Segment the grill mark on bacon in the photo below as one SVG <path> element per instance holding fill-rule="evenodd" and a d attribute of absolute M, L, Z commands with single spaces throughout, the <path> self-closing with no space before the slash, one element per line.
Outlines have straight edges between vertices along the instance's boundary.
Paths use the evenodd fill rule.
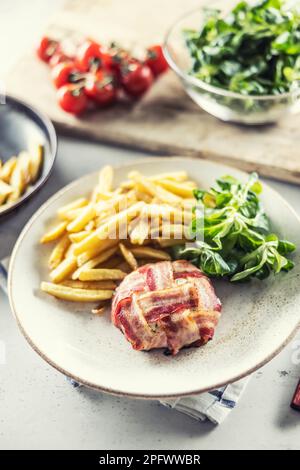
<path fill-rule="evenodd" d="M 145 350 L 156 348 L 168 347 L 172 354 L 176 354 L 182 347 L 191 346 L 199 346 L 206 343 L 212 338 L 220 316 L 221 304 L 215 293 L 212 285 L 207 277 L 197 268 L 185 260 L 172 262 L 166 261 L 153 264 L 149 264 L 140 268 L 127 276 L 116 290 L 112 305 L 112 319 L 115 325 L 120 328 L 134 349 Z M 182 279 L 182 282 L 176 283 L 176 279 Z"/>
<path fill-rule="evenodd" d="M 190 271 L 188 272 L 174 272 L 174 279 L 189 278 L 203 278 L 204 276 L 204 274 L 200 272 L 196 272 Z"/>
<path fill-rule="evenodd" d="M 182 303 L 176 303 L 170 306 L 167 305 L 160 307 L 153 308 L 149 314 L 148 312 L 147 319 L 147 320 L 152 321 L 156 321 L 160 319 L 160 317 L 167 315 L 171 316 L 173 314 L 186 309 L 191 308 L 195 308 L 196 304 Z"/>

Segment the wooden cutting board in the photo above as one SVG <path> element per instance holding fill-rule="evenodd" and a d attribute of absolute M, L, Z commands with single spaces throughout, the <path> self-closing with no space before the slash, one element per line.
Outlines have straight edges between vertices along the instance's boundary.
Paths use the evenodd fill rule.
<path fill-rule="evenodd" d="M 76 136 L 82 136 L 110 143 L 119 144 L 157 152 L 161 154 L 178 154 L 211 159 L 247 170 L 255 170 L 263 175 L 300 184 L 300 116 L 292 116 L 276 126 L 246 127 L 221 122 L 197 107 L 185 93 L 179 81 L 171 71 L 162 76 L 143 99 L 137 103 L 123 102 L 107 110 L 95 112 L 78 119 L 60 110 L 56 103 L 55 92 L 51 82 L 48 67 L 36 58 L 34 50 L 28 55 L 20 60 L 7 79 L 7 92 L 36 106 L 50 117 L 58 129 Z M 161 42 L 167 29 L 177 17 L 186 11 L 202 3 L 196 0 L 69 0 L 54 22 L 50 25 L 48 33 L 60 37 L 90 36 L 104 43 L 115 40 L 129 46 L 134 45 L 146 46 L 154 42 Z"/>

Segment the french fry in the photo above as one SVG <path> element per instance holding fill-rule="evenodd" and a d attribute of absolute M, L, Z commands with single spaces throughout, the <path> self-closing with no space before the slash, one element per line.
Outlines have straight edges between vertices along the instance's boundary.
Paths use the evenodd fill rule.
<path fill-rule="evenodd" d="M 112 248 L 105 251 L 104 252 L 88 261 L 84 264 L 77 268 L 75 272 L 72 275 L 72 279 L 77 280 L 75 279 L 79 279 L 80 273 L 84 271 L 84 270 L 91 269 L 108 260 L 116 252 L 118 247 L 117 246 Z"/>
<path fill-rule="evenodd" d="M 115 240 L 107 239 L 105 240 L 101 240 L 99 245 L 84 252 L 77 256 L 77 262 L 79 267 L 81 266 L 91 259 L 94 258 L 107 249 L 111 248 L 116 245 L 117 245 L 118 241 L 119 240 Z M 76 248 L 76 243 L 75 246 Z"/>
<path fill-rule="evenodd" d="M 171 172 L 158 174 L 149 177 L 150 181 L 158 182 L 158 181 L 167 179 L 168 180 L 180 182 L 187 180 L 187 173 L 184 171 L 178 171 L 176 172 Z"/>
<path fill-rule="evenodd" d="M 92 313 L 96 315 L 102 315 L 107 307 L 109 305 L 107 300 L 102 300 L 104 301 L 99 302 L 97 306 L 91 310 Z"/>
<path fill-rule="evenodd" d="M 174 246 L 181 244 L 183 244 L 187 241 L 186 240 L 182 240 L 170 239 L 171 240 L 161 238 L 157 238 L 156 240 L 160 246 L 160 247 L 165 248 L 171 247 Z"/>
<path fill-rule="evenodd" d="M 87 250 L 95 248 L 101 245 L 101 241 L 111 236 L 116 238 L 118 234 L 112 232 L 115 231 L 122 232 L 122 230 L 127 229 L 127 225 L 130 220 L 140 213 L 143 207 L 144 202 L 137 202 L 132 206 L 125 210 L 111 217 L 109 221 L 99 227 L 86 238 L 77 244 L 74 252 L 76 256 L 82 253 Z"/>
<path fill-rule="evenodd" d="M 142 191 L 137 188 L 135 189 L 135 193 L 137 200 L 143 201 L 148 204 L 150 204 L 152 201 L 152 196 Z"/>
<path fill-rule="evenodd" d="M 176 204 L 180 203 L 181 198 L 174 194 L 159 186 L 137 172 L 132 172 L 130 175 L 131 178 L 143 188 L 143 190 L 150 194 L 151 196 L 156 197 L 163 203 Z"/>
<path fill-rule="evenodd" d="M 83 208 L 79 208 L 73 209 L 67 212 L 62 216 L 58 217 L 62 220 L 65 220 L 70 222 L 74 220 L 81 215 L 81 214 L 85 207 L 81 207 Z"/>
<path fill-rule="evenodd" d="M 72 232 L 78 232 L 82 230 L 86 225 L 86 224 L 94 218 L 96 214 L 95 209 L 93 204 L 88 204 L 90 205 L 87 205 L 75 219 L 67 225 L 67 231 Z"/>
<path fill-rule="evenodd" d="M 0 205 L 4 203 L 8 196 L 8 195 L 12 193 L 13 189 L 11 186 L 3 181 L 0 180 Z"/>
<path fill-rule="evenodd" d="M 57 213 L 60 218 L 65 218 L 66 214 L 75 209 L 78 209 L 83 207 L 87 205 L 88 204 L 88 200 L 85 198 L 81 197 L 58 209 Z"/>
<path fill-rule="evenodd" d="M 18 160 L 17 163 L 11 175 L 10 180 L 10 185 L 12 186 L 13 190 L 9 196 L 8 197 L 7 201 L 10 202 L 14 202 L 20 198 L 25 188 L 26 182 L 26 178 L 21 163 L 20 165 Z"/>
<path fill-rule="evenodd" d="M 157 184 L 161 186 L 171 192 L 175 194 L 184 198 L 189 198 L 193 197 L 193 188 L 187 186 L 183 183 L 178 183 L 178 182 L 166 179 L 162 179 L 157 181 Z"/>
<path fill-rule="evenodd" d="M 74 252 L 75 244 L 70 244 L 65 253 L 65 258 L 74 257 Z"/>
<path fill-rule="evenodd" d="M 27 151 L 23 151 L 19 153 L 18 158 L 17 166 L 19 166 L 22 170 L 24 181 L 24 188 L 31 182 L 30 163 L 30 156 L 28 152 Z M 11 179 L 11 185 L 12 183 L 12 177 Z"/>
<path fill-rule="evenodd" d="M 90 220 L 86 225 L 84 228 L 85 231 L 90 232 L 94 229 L 96 225 L 94 220 Z"/>
<path fill-rule="evenodd" d="M 72 257 L 68 257 L 70 258 L 65 258 L 55 269 L 50 272 L 50 277 L 51 281 L 55 283 L 59 283 L 61 282 L 70 276 L 75 270 L 77 266 L 77 263 L 76 258 Z"/>
<path fill-rule="evenodd" d="M 189 226 L 187 226 L 180 224 L 163 224 L 161 225 L 153 228 L 150 232 L 150 238 L 151 240 L 155 240 L 160 238 L 167 239 L 173 239 L 180 240 L 184 239 L 189 238 L 188 236 L 190 232 L 189 230 Z"/>
<path fill-rule="evenodd" d="M 66 234 L 59 240 L 53 249 L 50 256 L 48 261 L 48 265 L 50 270 L 54 270 L 61 262 L 67 250 L 70 245 L 70 241 L 68 235 Z"/>
<path fill-rule="evenodd" d="M 141 214 L 141 216 L 135 220 L 134 220 L 132 224 L 132 229 L 130 225 L 130 229 L 129 234 L 131 243 L 134 244 L 142 245 L 148 236 L 149 232 L 149 225 L 148 216 L 144 214 Z"/>
<path fill-rule="evenodd" d="M 94 219 L 95 223 L 95 227 L 98 228 L 101 224 L 102 226 L 104 222 L 105 223 L 109 220 L 109 216 L 106 217 L 106 214 L 101 214 L 101 216 L 99 216 Z"/>
<path fill-rule="evenodd" d="M 10 179 L 13 171 L 16 165 L 17 161 L 17 157 L 13 156 L 2 165 L 0 172 L 0 179 L 5 182 L 8 183 L 10 182 Z"/>
<path fill-rule="evenodd" d="M 1 185 L 0 192 L 0 205 L 6 201 L 8 205 L 13 203 L 19 199 L 32 181 L 32 177 L 30 169 L 31 158 L 30 154 L 26 151 L 21 151 L 17 157 L 13 156 L 3 164 L 1 162 L 0 169 L 0 181 Z M 9 184 L 12 189 L 8 191 L 8 187 L 4 187 L 4 184 Z"/>
<path fill-rule="evenodd" d="M 179 244 L 183 239 L 184 241 L 188 238 L 193 239 L 193 238 L 190 234 L 189 226 L 187 226 L 180 224 L 171 225 L 167 224 L 163 224 L 161 228 L 161 238 L 171 240 L 169 239 L 174 239 L 178 241 Z M 159 235 L 155 238 L 160 238 Z"/>
<path fill-rule="evenodd" d="M 64 233 L 67 225 L 67 222 L 60 222 L 59 224 L 55 226 L 43 235 L 41 239 L 40 238 L 40 243 L 42 243 L 42 244 L 54 241 L 61 237 Z"/>
<path fill-rule="evenodd" d="M 187 217 L 191 214 L 188 213 L 186 215 L 182 209 L 183 208 L 180 208 L 165 204 L 161 204 L 153 203 L 145 206 L 145 211 L 152 219 L 156 217 L 159 217 L 164 220 L 175 221 L 173 220 L 183 221 L 185 214 L 188 219 L 190 222 L 191 218 Z M 191 216 L 192 218 L 192 213 Z"/>
<path fill-rule="evenodd" d="M 192 211 L 190 210 L 182 210 L 182 208 L 173 207 L 169 206 L 168 207 L 164 206 L 157 210 L 161 213 L 161 217 L 163 221 L 166 221 L 173 224 L 180 224 L 189 225 L 192 220 L 193 216 Z"/>
<path fill-rule="evenodd" d="M 123 243 L 119 243 L 119 247 L 124 259 L 133 270 L 137 269 L 138 268 L 138 264 L 133 254 Z"/>
<path fill-rule="evenodd" d="M 32 146 L 29 150 L 30 158 L 29 156 L 29 161 L 30 181 L 34 183 L 37 179 L 39 175 L 42 166 L 44 155 L 44 146 L 40 144 Z"/>
<path fill-rule="evenodd" d="M 137 202 L 136 196 L 134 191 L 131 191 L 126 194 L 122 194 L 114 195 L 110 200 L 98 202 L 95 207 L 97 214 L 101 217 L 102 214 L 108 215 L 113 215 L 117 212 L 124 210 L 131 206 L 133 203 Z"/>
<path fill-rule="evenodd" d="M 77 243 L 81 241 L 87 237 L 90 233 L 90 231 L 88 231 L 84 230 L 84 231 L 72 233 L 69 234 L 69 239 L 70 239 L 72 243 Z"/>
<path fill-rule="evenodd" d="M 98 306 L 98 307 L 94 309 L 93 308 L 91 312 L 96 315 L 103 315 L 105 312 L 105 306 Z"/>
<path fill-rule="evenodd" d="M 113 176 L 113 169 L 111 166 L 107 165 L 108 166 L 103 167 L 99 174 L 99 178 L 98 187 L 101 192 L 111 191 L 112 190 Z"/>
<path fill-rule="evenodd" d="M 123 280 L 126 275 L 126 273 L 118 269 L 106 269 L 102 268 L 104 269 L 87 269 L 80 273 L 79 279 L 83 281 L 90 281 L 111 280 Z"/>
<path fill-rule="evenodd" d="M 98 188 L 96 188 L 95 193 L 93 196 L 93 202 L 97 202 L 102 201 L 100 200 L 106 201 L 110 199 L 114 196 L 114 193 L 110 191 L 102 191 Z"/>
<path fill-rule="evenodd" d="M 171 258 L 169 254 L 164 251 L 157 249 L 149 247 L 137 247 L 139 248 L 134 248 L 133 247 L 132 252 L 136 258 L 149 258 L 161 260 L 171 260 Z"/>
<path fill-rule="evenodd" d="M 69 287 L 80 289 L 107 290 L 113 290 L 116 288 L 116 284 L 112 281 L 87 281 L 71 280 L 67 280 L 62 283 L 62 285 Z"/>
<path fill-rule="evenodd" d="M 120 186 L 123 191 L 127 191 L 133 189 L 135 184 L 132 180 L 129 180 L 121 182 Z"/>
<path fill-rule="evenodd" d="M 114 290 L 103 290 L 81 289 L 74 289 L 74 288 L 52 283 L 46 282 L 41 282 L 41 290 L 47 293 L 60 299 L 71 301 L 80 302 L 92 302 L 102 300 L 106 300 L 110 299 L 113 295 Z"/>

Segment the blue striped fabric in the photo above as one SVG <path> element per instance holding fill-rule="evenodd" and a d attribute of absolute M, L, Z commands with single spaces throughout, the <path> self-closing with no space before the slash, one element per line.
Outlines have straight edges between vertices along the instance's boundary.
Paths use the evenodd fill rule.
<path fill-rule="evenodd" d="M 0 286 L 5 293 L 7 293 L 7 275 L 8 269 L 9 259 L 8 257 L 0 261 Z"/>
<path fill-rule="evenodd" d="M 159 402 L 163 405 L 169 408 L 174 409 L 191 417 L 199 421 L 203 421 L 208 419 L 215 424 L 218 424 L 222 422 L 236 405 L 245 388 L 249 378 L 247 377 L 239 381 L 221 388 L 214 390 L 195 396 L 179 398 L 179 399 L 166 400 Z M 7 273 L 9 261 L 9 257 L 0 261 L 0 286 L 4 292 L 7 292 Z M 68 382 L 75 388 L 81 387 L 81 384 L 72 379 L 67 377 Z"/>

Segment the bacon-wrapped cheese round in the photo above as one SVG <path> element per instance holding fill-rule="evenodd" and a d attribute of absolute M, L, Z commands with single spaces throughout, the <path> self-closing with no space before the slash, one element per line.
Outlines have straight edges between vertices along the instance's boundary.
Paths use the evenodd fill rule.
<path fill-rule="evenodd" d="M 149 350 L 155 348 L 168 348 L 173 355 L 177 354 L 180 349 L 186 346 L 200 346 L 207 343 L 212 338 L 221 313 L 221 302 L 217 297 L 210 281 L 200 270 L 185 260 L 173 261 L 175 262 L 166 261 L 145 265 L 127 275 L 117 289 L 112 302 L 112 320 L 115 326 L 121 330 L 134 349 L 139 350 Z"/>

